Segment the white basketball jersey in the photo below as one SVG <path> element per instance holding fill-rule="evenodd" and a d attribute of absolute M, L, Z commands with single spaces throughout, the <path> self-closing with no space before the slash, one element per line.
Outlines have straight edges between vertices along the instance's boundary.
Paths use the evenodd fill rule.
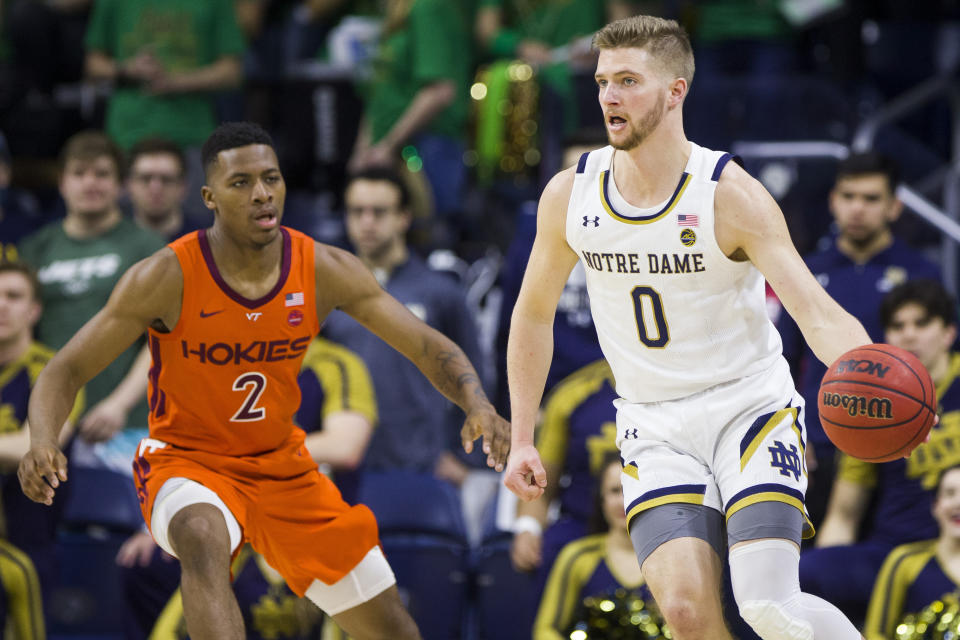
<path fill-rule="evenodd" d="M 578 165 L 566 219 L 566 238 L 585 268 L 592 313 L 602 351 L 614 372 L 617 394 L 630 402 L 654 402 L 684 397 L 725 382 L 767 370 L 781 354 L 781 338 L 766 314 L 764 278 L 751 263 L 731 261 L 719 248 L 714 235 L 714 193 L 722 169 L 732 155 L 704 149 L 692 143 L 688 163 L 672 196 L 664 203 L 646 210 L 629 205 L 617 191 L 612 172 L 614 149 L 610 146 L 583 155 Z"/>

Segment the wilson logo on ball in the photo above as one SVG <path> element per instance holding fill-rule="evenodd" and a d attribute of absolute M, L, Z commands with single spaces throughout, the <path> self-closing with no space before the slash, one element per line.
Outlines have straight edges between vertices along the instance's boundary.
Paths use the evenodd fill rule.
<path fill-rule="evenodd" d="M 892 402 L 887 398 L 868 398 L 860 395 L 842 394 L 827 392 L 822 393 L 822 406 L 827 407 L 836 407 L 844 409 L 849 416 L 864 416 L 875 419 L 892 419 Z"/>
<path fill-rule="evenodd" d="M 844 453 L 869 462 L 885 462 L 904 458 L 925 440 L 936 419 L 936 389 L 925 367 L 911 352 L 883 343 L 863 345 L 842 354 L 828 369 L 822 380 L 817 399 L 820 421 L 827 436 Z"/>
<path fill-rule="evenodd" d="M 886 365 L 870 360 L 862 360 L 851 359 L 836 362 L 835 374 L 858 372 L 883 378 L 890 369 L 890 365 Z"/>

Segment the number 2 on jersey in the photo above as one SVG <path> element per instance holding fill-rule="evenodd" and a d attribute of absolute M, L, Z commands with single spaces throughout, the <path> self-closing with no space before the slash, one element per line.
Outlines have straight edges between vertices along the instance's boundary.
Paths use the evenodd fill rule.
<path fill-rule="evenodd" d="M 631 292 L 634 308 L 639 340 L 649 348 L 662 348 L 666 346 L 670 339 L 660 294 L 650 286 L 635 286 Z M 652 316 L 652 324 L 646 317 L 648 307 Z M 651 330 L 655 327 L 655 333 L 651 337 Z M 644 304 L 644 299 L 648 300 L 649 304 Z"/>
<path fill-rule="evenodd" d="M 247 391 L 247 395 L 238 411 L 233 416 L 229 421 L 256 421 L 264 419 L 266 414 L 266 409 L 257 406 L 257 402 L 266 388 L 267 380 L 263 373 L 255 372 L 248 372 L 241 375 L 233 382 L 232 389 L 236 391 Z"/>

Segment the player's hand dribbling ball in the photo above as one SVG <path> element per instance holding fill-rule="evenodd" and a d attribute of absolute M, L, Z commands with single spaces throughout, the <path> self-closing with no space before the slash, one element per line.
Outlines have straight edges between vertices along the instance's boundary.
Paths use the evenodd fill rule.
<path fill-rule="evenodd" d="M 830 440 L 842 451 L 856 458 L 875 463 L 889 461 L 904 457 L 925 440 L 936 419 L 936 391 L 929 374 L 917 358 L 905 350 L 886 344 L 870 344 L 848 351 L 830 366 L 822 380 L 818 395 L 818 407 L 822 425 Z"/>

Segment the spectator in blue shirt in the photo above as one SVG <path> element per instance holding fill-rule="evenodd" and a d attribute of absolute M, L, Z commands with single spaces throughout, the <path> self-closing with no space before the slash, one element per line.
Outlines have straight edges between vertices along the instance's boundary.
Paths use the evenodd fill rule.
<path fill-rule="evenodd" d="M 442 332 L 458 344 L 473 362 L 481 361 L 476 325 L 465 301 L 465 292 L 453 278 L 430 269 L 420 258 L 409 251 L 405 236 L 411 224 L 410 195 L 398 174 L 389 168 L 370 168 L 354 175 L 349 179 L 345 194 L 347 235 L 356 253 L 385 289 L 423 321 Z M 455 459 L 451 450 L 459 429 L 451 418 L 451 405 L 409 361 L 345 314 L 335 311 L 327 319 L 323 334 L 357 353 L 369 368 L 379 406 L 390 410 L 380 412 L 380 424 L 367 452 L 364 468 L 374 470 L 402 469 L 429 472 L 441 467 L 443 476 L 459 485 L 466 477 L 468 467 Z"/>
<path fill-rule="evenodd" d="M 807 265 L 830 296 L 859 320 L 875 342 L 883 339 L 883 331 L 878 314 L 881 298 L 898 284 L 917 278 L 940 278 L 940 269 L 918 252 L 893 236 L 891 225 L 899 217 L 903 206 L 896 194 L 900 170 L 892 159 L 877 153 L 869 152 L 851 155 L 840 163 L 829 201 L 837 232 L 816 252 L 806 258 Z M 794 368 L 798 388 L 810 410 L 805 412 L 809 445 L 807 448 L 810 479 L 806 503 L 815 526 L 822 521 L 834 474 L 836 449 L 823 431 L 816 408 L 816 396 L 825 368 L 803 341 L 796 324 L 783 313 L 778 327 L 783 339 L 785 356 Z"/>
<path fill-rule="evenodd" d="M 882 299 L 880 314 L 885 331 L 885 342 L 912 352 L 928 370 L 935 384 L 939 419 L 928 439 L 914 450 L 909 458 L 874 464 L 841 455 L 826 517 L 815 539 L 817 548 L 804 552 L 800 564 L 800 581 L 804 591 L 828 598 L 855 622 L 864 619 L 872 587 L 885 557 L 895 546 L 937 537 L 937 524 L 929 508 L 940 473 L 960 462 L 960 384 L 956 381 L 960 371 L 960 354 L 951 351 L 957 332 L 957 308 L 952 296 L 936 280 L 914 280 L 898 286 Z M 871 502 L 875 503 L 873 514 L 867 514 Z"/>

